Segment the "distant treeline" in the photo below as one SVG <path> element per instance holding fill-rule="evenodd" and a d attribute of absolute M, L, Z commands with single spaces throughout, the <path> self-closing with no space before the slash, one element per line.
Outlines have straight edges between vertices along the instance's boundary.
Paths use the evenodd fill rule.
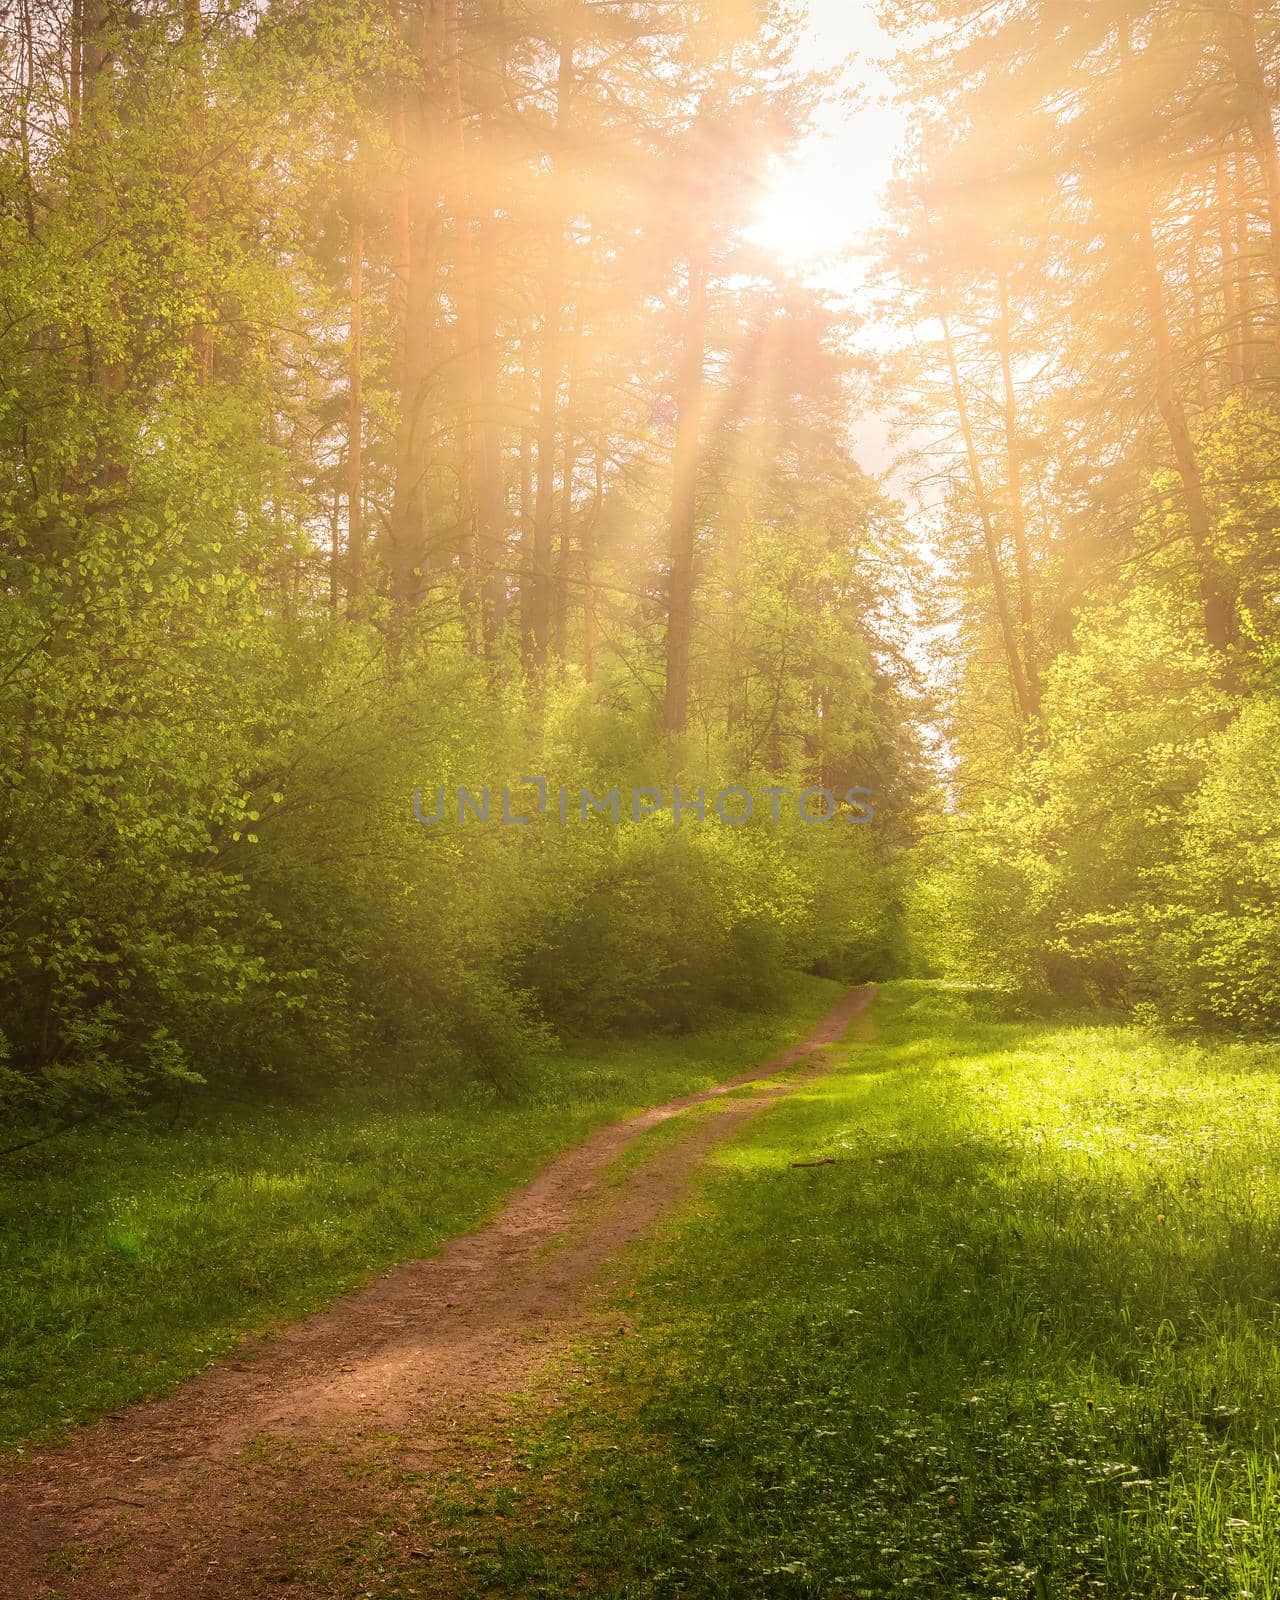
<path fill-rule="evenodd" d="M 885 264 L 915 335 L 894 387 L 920 447 L 917 478 L 934 508 L 942 650 L 950 692 L 951 813 L 932 830 L 911 872 L 917 959 L 937 967 L 1070 997 L 1140 1005 L 1153 1017 L 1254 1029 L 1280 1028 L 1280 162 L 1277 152 L 1280 14 L 1251 0 L 1114 0 L 1057 6 L 1037 0 L 892 0 L 889 19 L 919 46 L 902 56 L 902 86 L 916 110 L 916 148 L 899 173 Z"/>

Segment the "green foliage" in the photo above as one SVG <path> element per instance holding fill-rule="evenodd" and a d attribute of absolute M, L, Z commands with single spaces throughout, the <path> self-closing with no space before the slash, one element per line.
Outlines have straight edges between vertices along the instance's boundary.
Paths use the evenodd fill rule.
<path fill-rule="evenodd" d="M 696 1027 L 718 1009 L 770 1005 L 787 965 L 818 963 L 844 975 L 885 944 L 883 870 L 864 827 L 732 827 L 708 821 L 555 821 L 555 790 L 645 782 L 648 769 L 594 776 L 611 748 L 628 757 L 626 731 L 580 715 L 581 691 L 567 690 L 535 710 L 518 691 L 490 692 L 465 651 L 437 648 L 392 672 L 374 632 L 265 617 L 250 579 L 221 589 L 218 603 L 190 618 L 185 608 L 196 547 L 187 540 L 181 564 L 132 617 L 112 608 L 108 623 L 79 611 L 76 626 L 100 629 L 97 674 L 39 642 L 32 622 L 8 703 L 10 828 L 0 865 L 16 911 L 0 949 L 11 1055 L 0 1088 L 19 1117 L 70 1117 L 203 1082 L 219 1091 L 245 1085 L 313 1092 L 336 1079 L 368 1076 L 412 1082 L 475 1072 L 510 1090 L 549 1031 Z M 520 809 L 523 775 L 543 770 L 552 789 L 552 815 L 525 827 L 415 821 L 410 795 L 479 788 L 510 782 Z M 35 702 L 45 714 L 34 726 L 22 708 Z"/>
<path fill-rule="evenodd" d="M 682 243 L 631 183 L 593 195 L 593 232 L 618 246 L 611 270 L 566 252 L 563 326 L 583 394 L 578 414 L 555 416 L 535 500 L 552 504 L 564 578 L 555 658 L 532 671 L 518 623 L 530 576 L 514 544 L 497 561 L 506 626 L 483 638 L 460 526 L 477 531 L 470 383 L 501 385 L 487 463 L 497 506 L 529 499 L 520 454 L 544 330 L 530 309 L 554 249 L 511 203 L 523 174 L 555 213 L 555 176 L 533 124 L 501 128 L 483 157 L 493 105 L 438 140 L 430 122 L 451 64 L 470 113 L 499 34 L 481 8 L 461 8 L 459 55 L 422 74 L 424 40 L 403 36 L 389 11 L 327 3 L 103 11 L 103 39 L 79 39 L 98 13 L 39 10 L 0 103 L 0 1016 L 0 1104 L 21 1143 L 51 1127 L 197 1092 L 305 1094 L 368 1078 L 413 1086 L 472 1077 L 511 1092 L 554 1031 L 696 1027 L 720 1009 L 771 1005 L 792 965 L 854 972 L 888 948 L 887 848 L 811 830 L 539 823 L 525 829 L 415 823 L 412 789 L 515 785 L 532 772 L 571 789 L 682 782 L 821 772 L 834 786 L 892 773 L 903 708 L 864 620 L 884 588 L 854 557 L 859 532 L 891 553 L 897 522 L 847 456 L 840 413 L 846 363 L 818 300 L 726 283 L 742 196 L 685 200 L 717 206 L 718 318 L 769 346 L 770 385 L 746 384 L 699 480 L 700 517 L 715 520 L 737 484 L 755 503 L 745 543 L 755 576 L 709 561 L 705 621 L 739 614 L 736 658 L 700 637 L 692 674 L 701 743 L 696 759 L 667 743 L 653 721 L 663 645 L 650 596 L 665 583 L 668 444 L 659 401 L 678 361 L 667 304 Z M 576 38 L 583 129 L 669 122 L 679 148 L 685 77 L 701 92 L 730 45 L 740 65 L 733 95 L 803 113 L 807 90 L 782 72 L 781 14 L 742 12 L 747 38 L 720 38 L 714 4 L 657 34 Z M 483 212 L 495 226 L 492 328 L 481 373 L 458 301 L 459 251 Z M 555 20 L 533 18 L 500 41 L 512 106 L 556 82 Z M 409 252 L 432 278 L 409 311 L 396 218 L 430 193 L 432 249 Z M 364 584 L 353 572 L 348 407 L 362 378 Z M 570 665 L 588 627 L 581 591 L 590 540 L 602 637 L 589 667 Z M 392 580 L 396 536 L 432 567 L 410 605 Z M 768 153 L 742 115 L 741 172 Z M 407 531 L 395 517 L 409 480 L 426 486 Z M 431 368 L 407 401 L 410 345 Z M 364 285 L 358 371 L 351 298 Z M 407 409 L 417 417 L 414 454 L 401 451 Z M 874 884 L 855 931 L 851 897 Z M 571 443 L 568 489 L 551 479 Z"/>
<path fill-rule="evenodd" d="M 1081 999 L 1131 998 L 1138 963 L 1154 918 L 1152 874 L 1178 853 L 1180 807 L 1206 770 L 1211 740 L 1227 704 L 1213 685 L 1212 665 L 1174 602 L 1149 589 L 1080 622 L 1073 651 L 1059 658 L 1047 679 L 1040 739 L 989 793 L 977 788 L 971 810 L 943 820 L 919 857 L 914 919 L 925 962 L 938 970 Z"/>
<path fill-rule="evenodd" d="M 1158 881 L 1168 898 L 1158 956 L 1157 976 L 1161 995 L 1174 1018 L 1199 1023 L 1221 1023 L 1243 1030 L 1275 1030 L 1280 1024 L 1280 703 L 1272 696 L 1259 696 L 1243 706 L 1238 718 L 1211 743 L 1208 772 L 1186 806 L 1177 856 Z"/>
<path fill-rule="evenodd" d="M 998 983 L 1026 994 L 1142 1006 L 1171 1021 L 1262 1032 L 1280 1028 L 1276 843 L 1280 833 L 1280 775 L 1276 755 L 1278 729 L 1269 617 L 1273 585 L 1262 530 L 1272 517 L 1277 437 L 1274 409 L 1233 399 L 1201 440 L 1216 510 L 1219 559 L 1238 598 L 1242 629 L 1234 684 L 1224 685 L 1221 665 L 1202 642 L 1184 567 L 1166 536 L 1167 503 L 1154 507 L 1142 534 L 1155 552 L 1143 578 L 1079 617 L 1070 649 L 1059 655 L 1046 675 L 1042 718 L 1028 747 L 995 778 L 977 739 L 961 772 L 965 805 L 937 822 L 915 851 L 907 894 L 913 954 L 922 969 Z"/>

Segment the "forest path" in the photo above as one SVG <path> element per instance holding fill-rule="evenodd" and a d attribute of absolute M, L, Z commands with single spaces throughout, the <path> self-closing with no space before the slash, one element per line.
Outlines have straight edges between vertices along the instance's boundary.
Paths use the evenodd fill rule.
<path fill-rule="evenodd" d="M 768 1063 L 710 1090 L 675 1100 L 599 1130 L 552 1161 L 481 1229 L 452 1241 L 436 1256 L 403 1264 L 313 1316 L 239 1348 L 167 1398 L 102 1418 L 69 1441 L 0 1474 L 0 1592 L 8 1599 L 238 1600 L 262 1596 L 324 1597 L 351 1594 L 342 1548 L 378 1525 L 391 1559 L 409 1556 L 420 1576 L 412 1593 L 450 1595 L 447 1552 L 422 1547 L 400 1527 L 410 1512 L 405 1490 L 419 1475 L 438 1484 L 461 1472 L 494 1476 L 508 1467 L 510 1422 L 530 1397 L 548 1404 L 568 1380 L 571 1351 L 603 1315 L 595 1291 L 604 1268 L 676 1201 L 705 1154 L 773 1100 L 822 1069 L 824 1048 L 837 1042 L 874 996 L 870 987 L 853 989 L 815 1030 Z M 700 1105 L 712 1111 L 609 1182 L 609 1168 L 643 1133 Z M 800 1066 L 789 1080 L 726 1096 Z"/>

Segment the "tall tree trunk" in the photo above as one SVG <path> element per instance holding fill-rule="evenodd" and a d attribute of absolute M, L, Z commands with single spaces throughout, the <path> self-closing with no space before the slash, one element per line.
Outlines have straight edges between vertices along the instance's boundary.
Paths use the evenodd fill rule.
<path fill-rule="evenodd" d="M 442 111 L 437 87 L 444 58 L 444 0 L 422 0 L 413 21 L 421 64 L 421 81 L 411 92 L 410 107 L 417 115 L 405 115 L 407 160 L 401 178 L 407 192 L 401 205 L 409 217 L 409 260 L 404 305 L 399 418 L 394 453 L 394 486 L 389 528 L 389 565 L 393 608 L 401 619 L 421 602 L 428 582 L 427 502 L 426 489 L 430 358 L 436 300 L 436 258 L 439 125 Z"/>
<path fill-rule="evenodd" d="M 556 544 L 552 599 L 551 654 L 559 664 L 566 660 L 574 528 L 573 502 L 578 443 L 571 421 L 567 418 L 562 433 L 562 456 L 560 506 Z"/>
<path fill-rule="evenodd" d="M 1031 715 L 1038 715 L 1041 695 L 1038 665 L 1038 647 L 1035 635 L 1035 612 L 1022 480 L 1022 461 L 1013 373 L 1012 336 L 1007 272 L 1001 271 L 999 283 L 999 315 L 997 327 L 1002 383 L 1008 505 L 1017 577 L 1019 619 L 1028 704 Z"/>
<path fill-rule="evenodd" d="M 363 153 L 358 151 L 354 170 L 350 225 L 350 340 L 348 362 L 347 447 L 346 455 L 347 569 L 348 605 L 354 611 L 359 605 L 364 583 L 364 532 L 362 512 L 362 377 L 363 355 L 363 285 L 367 168 Z"/>
<path fill-rule="evenodd" d="M 187 55 L 186 64 L 187 116 L 192 167 L 191 178 L 192 212 L 197 250 L 207 249 L 208 193 L 202 169 L 206 122 L 202 56 L 203 28 L 200 0 L 183 0 L 183 39 Z M 212 306 L 202 290 L 198 297 L 200 310 L 188 336 L 197 386 L 202 389 L 207 386 L 212 371 L 213 349 Z"/>
<path fill-rule="evenodd" d="M 18 97 L 17 104 L 22 176 L 22 204 L 28 235 L 34 237 L 36 230 L 34 187 L 32 179 L 30 105 L 35 83 L 34 40 L 29 0 L 21 0 L 19 22 L 19 37 Z"/>
<path fill-rule="evenodd" d="M 1276 337 L 1280 343 L 1280 156 L 1270 96 L 1258 48 L 1255 13 L 1257 0 L 1238 0 L 1224 15 L 1222 38 L 1244 105 L 1244 111 L 1262 172 L 1267 198 L 1271 269 L 1275 287 Z"/>
<path fill-rule="evenodd" d="M 1193 236 L 1188 242 L 1187 257 L 1187 269 L 1190 327 L 1189 331 L 1194 360 L 1197 404 L 1201 411 L 1207 410 L 1211 403 L 1211 395 L 1208 366 L 1205 358 L 1204 335 L 1204 304 L 1200 273 L 1198 238 Z"/>
<path fill-rule="evenodd" d="M 479 361 L 479 325 L 473 213 L 474 173 L 466 132 L 466 101 L 463 90 L 461 22 L 462 0 L 445 0 L 452 124 L 454 133 L 455 197 L 453 217 L 457 245 L 456 296 L 461 382 L 457 416 L 459 561 L 461 609 L 464 635 L 474 651 L 484 630 L 480 614 L 482 581 L 479 568 L 481 542 L 478 526 L 478 471 L 475 427 L 481 404 Z"/>
<path fill-rule="evenodd" d="M 339 607 L 341 588 L 341 553 L 340 530 L 342 495 L 335 482 L 330 507 L 329 593 L 329 611 L 336 617 Z"/>
<path fill-rule="evenodd" d="M 562 373 L 566 238 L 559 197 L 555 195 L 555 184 L 563 175 L 562 152 L 570 124 L 573 89 L 576 17 L 567 8 L 563 16 L 557 80 L 557 96 L 553 140 L 556 152 L 550 184 L 553 195 L 553 220 L 544 285 L 537 446 L 537 470 L 530 582 L 524 631 L 532 643 L 532 668 L 536 674 L 545 667 L 550 635 L 558 396 Z"/>
<path fill-rule="evenodd" d="M 477 352 L 479 413 L 472 426 L 476 480 L 475 503 L 483 601 L 483 635 L 487 651 L 493 651 L 505 625 L 508 601 L 507 559 L 502 435 L 499 406 L 499 360 L 496 263 L 497 219 L 487 208 L 477 234 Z"/>
<path fill-rule="evenodd" d="M 518 560 L 522 667 L 527 677 L 535 670 L 536 650 L 532 629 L 531 599 L 534 583 L 533 553 L 534 521 L 534 474 L 533 450 L 536 431 L 533 398 L 534 383 L 531 352 L 532 341 L 526 337 L 523 343 L 523 370 L 519 467 L 519 553 Z"/>
<path fill-rule="evenodd" d="M 583 333 L 583 309 L 579 303 L 566 357 L 567 378 L 562 431 L 561 511 L 554 578 L 552 632 L 552 646 L 555 657 L 562 664 L 566 660 L 573 558 L 575 479 L 579 446 L 577 414 L 579 363 Z"/>
<path fill-rule="evenodd" d="M 279 493 L 279 464 L 273 466 L 267 492 L 267 506 L 272 534 L 271 565 L 282 617 L 287 621 L 293 620 L 298 582 L 298 564 L 295 551 L 286 535 L 283 510 Z M 273 401 L 268 412 L 268 442 L 274 455 L 281 447 L 276 406 Z M 273 338 L 268 334 L 267 349 L 269 362 L 274 360 Z"/>
<path fill-rule="evenodd" d="M 741 609 L 743 595 L 742 574 L 743 540 L 751 503 L 752 488 L 749 466 L 743 475 L 746 480 L 729 490 L 723 514 L 723 541 L 725 568 L 725 602 L 726 606 L 725 645 L 726 673 L 724 730 L 730 739 L 745 716 L 745 665 L 740 645 L 742 624 Z"/>
<path fill-rule="evenodd" d="M 1035 707 L 1029 691 L 1015 631 L 1001 557 L 992 505 L 985 485 L 948 318 L 944 313 L 940 318 L 952 390 L 976 504 L 983 533 L 984 545 L 996 608 L 1001 640 L 1020 726 L 1029 722 L 1035 714 Z"/>
<path fill-rule="evenodd" d="M 411 250 L 410 161 L 404 90 L 395 94 L 391 114 L 391 139 L 395 162 L 395 180 L 391 207 L 393 268 L 394 281 L 392 295 L 395 329 L 395 351 L 393 375 L 396 395 L 403 394 L 405 386 L 406 345 L 408 328 L 408 293 L 411 270 Z"/>
<path fill-rule="evenodd" d="M 70 36 L 69 102 L 68 107 L 69 125 L 73 133 L 80 129 L 83 93 L 82 70 L 84 23 L 84 0 L 73 0 L 71 12 Z"/>
<path fill-rule="evenodd" d="M 1253 253 L 1250 223 L 1249 179 L 1244 137 L 1241 130 L 1237 130 L 1234 141 L 1236 252 L 1243 377 L 1246 385 L 1252 385 L 1256 381 L 1258 361 L 1254 312 L 1253 271 Z"/>
<path fill-rule="evenodd" d="M 724 556 L 726 618 L 723 627 L 726 678 L 724 690 L 724 724 L 726 737 L 731 737 L 748 719 L 749 670 L 740 645 L 743 626 L 741 612 L 744 590 L 742 579 L 744 533 L 753 516 L 758 489 L 777 466 L 777 429 L 760 425 L 761 417 L 778 415 L 777 408 L 784 403 L 781 391 L 786 367 L 777 352 L 777 328 L 756 327 L 743 349 L 735 393 L 724 413 L 725 436 L 734 439 L 733 451 L 726 456 L 720 490 L 722 497 L 718 531 Z"/>
<path fill-rule="evenodd" d="M 500 368 L 497 261 L 499 233 L 496 165 L 498 161 L 497 113 L 506 93 L 508 64 L 503 0 L 487 0 L 482 19 L 492 46 L 491 62 L 480 78 L 480 113 L 478 121 L 478 161 L 471 165 L 474 214 L 476 218 L 475 249 L 476 410 L 471 417 L 473 492 L 482 611 L 482 631 L 486 652 L 492 656 L 505 625 L 508 595 L 503 436 L 500 415 Z"/>
<path fill-rule="evenodd" d="M 704 245 L 697 244 L 690 250 L 681 360 L 676 385 L 677 411 L 672 490 L 668 531 L 670 573 L 668 599 L 664 728 L 669 737 L 681 735 L 687 725 L 693 614 L 696 499 L 704 404 L 704 372 L 707 313 L 708 267 Z"/>
<path fill-rule="evenodd" d="M 1135 158 L 1131 196 L 1141 278 L 1155 354 L 1157 402 L 1170 442 L 1183 491 L 1189 533 L 1196 559 L 1196 582 L 1206 639 L 1215 651 L 1225 655 L 1231 645 L 1232 625 L 1229 605 L 1214 567 L 1212 547 L 1212 521 L 1204 494 L 1199 465 L 1184 406 L 1177 390 L 1175 353 L 1166 309 L 1165 290 L 1156 250 L 1144 158 L 1140 150 Z"/>
<path fill-rule="evenodd" d="M 105 103 L 111 89 L 113 32 L 119 23 L 119 0 L 83 0 L 81 56 L 81 117 L 90 159 L 106 162 L 110 135 L 109 122 L 105 117 Z M 85 328 L 85 372 L 89 383 L 105 402 L 102 408 L 103 427 L 96 446 L 92 475 L 99 488 L 114 490 L 124 483 L 128 473 L 110 433 L 115 401 L 125 386 L 125 364 L 116 354 L 106 355 L 96 347 L 89 327 Z M 109 225 L 107 210 L 101 198 L 93 202 L 97 223 L 104 231 Z M 121 297 L 120 281 L 112 280 L 109 293 L 118 308 Z M 108 192 L 104 184 L 98 192 L 104 195 Z"/>
<path fill-rule="evenodd" d="M 1215 171 L 1215 206 L 1217 219 L 1227 364 L 1230 387 L 1236 389 L 1244 383 L 1244 360 L 1235 248 L 1231 214 L 1233 202 L 1228 154 L 1225 147 L 1218 153 Z"/>
<path fill-rule="evenodd" d="M 480 371 L 480 444 L 478 448 L 480 533 L 486 574 L 485 599 L 485 649 L 493 653 L 506 626 L 510 584 L 507 574 L 507 494 L 501 419 L 501 366 L 498 339 L 498 214 L 495 197 L 488 197 L 477 237 L 477 306 Z M 498 151 L 498 111 L 507 98 L 507 33 L 506 0 L 491 0 L 491 30 L 494 36 L 494 73 L 480 124 L 480 148 Z"/>
<path fill-rule="evenodd" d="M 596 537 L 603 504 L 604 458 L 604 446 L 602 442 L 597 444 L 594 468 L 594 489 L 592 505 L 584 524 L 582 540 L 583 575 L 583 654 L 584 672 L 587 683 L 594 683 L 596 674 L 597 628 L 595 573 Z"/>
<path fill-rule="evenodd" d="M 118 0 L 80 0 L 80 100 L 81 116 L 91 106 L 111 62 L 111 49 L 110 30 L 118 21 Z"/>

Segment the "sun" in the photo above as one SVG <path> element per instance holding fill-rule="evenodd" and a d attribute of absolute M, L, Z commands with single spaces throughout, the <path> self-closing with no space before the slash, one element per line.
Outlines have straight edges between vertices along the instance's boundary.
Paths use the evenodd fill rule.
<path fill-rule="evenodd" d="M 792 266 L 831 264 L 852 247 L 874 222 L 878 204 L 841 161 L 840 145 L 832 138 L 815 139 L 790 160 L 779 164 L 765 190 L 747 236 L 751 242 Z"/>
<path fill-rule="evenodd" d="M 817 108 L 812 131 L 789 159 L 779 163 L 771 175 L 746 236 L 751 242 L 795 270 L 810 270 L 826 276 L 862 250 L 882 218 L 882 193 L 892 174 L 895 155 L 903 135 L 903 116 L 893 103 L 885 62 L 891 43 L 877 24 L 872 0 L 810 0 L 797 52 L 797 65 L 807 70 L 847 69 L 838 75 L 825 102 Z"/>

